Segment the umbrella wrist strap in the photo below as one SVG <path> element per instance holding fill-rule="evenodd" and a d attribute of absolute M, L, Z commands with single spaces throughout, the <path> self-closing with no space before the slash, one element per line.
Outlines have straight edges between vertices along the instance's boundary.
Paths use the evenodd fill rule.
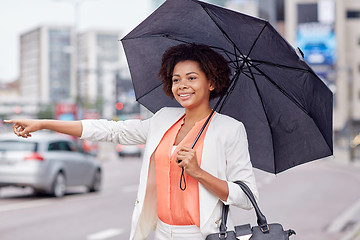
<path fill-rule="evenodd" d="M 184 172 L 184 167 L 182 167 L 182 171 L 180 179 L 180 188 L 183 192 L 186 188 L 186 182 Z"/>

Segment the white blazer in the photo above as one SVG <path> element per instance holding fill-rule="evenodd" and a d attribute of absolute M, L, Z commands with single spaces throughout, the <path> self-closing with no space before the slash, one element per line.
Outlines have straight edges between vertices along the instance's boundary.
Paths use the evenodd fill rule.
<path fill-rule="evenodd" d="M 83 131 L 81 139 L 96 141 L 105 141 L 123 144 L 146 144 L 143 156 L 143 161 L 141 169 L 139 186 L 135 206 L 133 213 L 130 240 L 146 239 L 150 232 L 156 227 L 157 217 L 157 203 L 154 161 L 151 161 L 152 155 L 166 132 L 172 125 L 184 115 L 184 108 L 163 108 L 152 117 L 146 120 L 130 120 L 117 122 L 104 120 L 82 120 Z M 240 180 L 246 183 L 252 191 L 256 199 L 259 198 L 249 154 L 246 131 L 242 123 L 230 117 L 217 113 L 213 117 L 209 125 L 204 141 L 201 168 L 216 177 L 223 180 L 227 181 L 229 190 L 228 200 L 224 204 L 233 205 L 246 209 L 252 209 L 252 205 L 238 185 L 232 182 Z M 219 223 L 221 218 L 222 202 L 218 197 L 199 184 L 200 224 L 200 230 L 205 238 L 209 234 L 219 231 Z M 228 229 L 233 229 L 232 219 L 228 219 Z"/>

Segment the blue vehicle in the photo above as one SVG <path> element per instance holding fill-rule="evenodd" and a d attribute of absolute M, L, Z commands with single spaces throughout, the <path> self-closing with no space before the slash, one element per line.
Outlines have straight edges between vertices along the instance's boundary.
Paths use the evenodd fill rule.
<path fill-rule="evenodd" d="M 333 65 L 334 61 L 333 52 L 331 48 L 327 47 L 325 43 L 323 42 L 310 42 L 306 43 L 303 49 L 300 49 L 303 51 L 305 60 L 307 62 L 310 64 L 319 65 Z"/>

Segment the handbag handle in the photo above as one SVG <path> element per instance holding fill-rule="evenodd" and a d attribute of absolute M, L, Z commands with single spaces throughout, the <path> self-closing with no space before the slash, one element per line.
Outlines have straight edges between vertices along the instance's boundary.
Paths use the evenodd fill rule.
<path fill-rule="evenodd" d="M 256 202 L 256 201 L 250 189 L 244 182 L 240 181 L 235 181 L 234 183 L 238 184 L 247 196 L 249 199 L 255 210 L 257 217 L 257 223 L 263 232 L 267 232 L 270 230 L 269 229 L 266 218 L 262 213 Z M 229 205 L 227 205 L 223 204 L 222 215 L 222 220 L 220 226 L 220 231 L 221 233 L 225 233 L 227 228 L 226 225 L 229 207 Z"/>
<path fill-rule="evenodd" d="M 261 211 L 250 189 L 244 182 L 240 181 L 235 181 L 235 183 L 239 185 L 247 196 L 252 204 L 255 210 L 257 217 L 257 222 L 260 227 L 265 226 L 267 226 L 267 222 L 266 218 Z"/>

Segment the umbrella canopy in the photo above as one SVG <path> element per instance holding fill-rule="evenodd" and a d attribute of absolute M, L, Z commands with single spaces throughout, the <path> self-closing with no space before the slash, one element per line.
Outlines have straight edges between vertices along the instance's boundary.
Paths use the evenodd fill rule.
<path fill-rule="evenodd" d="M 267 21 L 199 1 L 193 0 L 168 0 L 121 40 L 126 54 L 137 100 L 153 113 L 165 106 L 179 106 L 176 100 L 166 96 L 162 89 L 162 82 L 158 76 L 162 55 L 169 47 L 183 43 L 205 44 L 223 55 L 228 61 L 233 73 L 231 84 L 228 94 L 222 101 L 217 111 L 230 116 L 244 123 L 247 131 L 251 160 L 254 167 L 272 173 L 278 173 L 294 166 L 317 159 L 332 155 L 333 151 L 332 132 L 332 93 L 294 49 Z M 210 106 L 215 106 L 213 101 Z"/>

